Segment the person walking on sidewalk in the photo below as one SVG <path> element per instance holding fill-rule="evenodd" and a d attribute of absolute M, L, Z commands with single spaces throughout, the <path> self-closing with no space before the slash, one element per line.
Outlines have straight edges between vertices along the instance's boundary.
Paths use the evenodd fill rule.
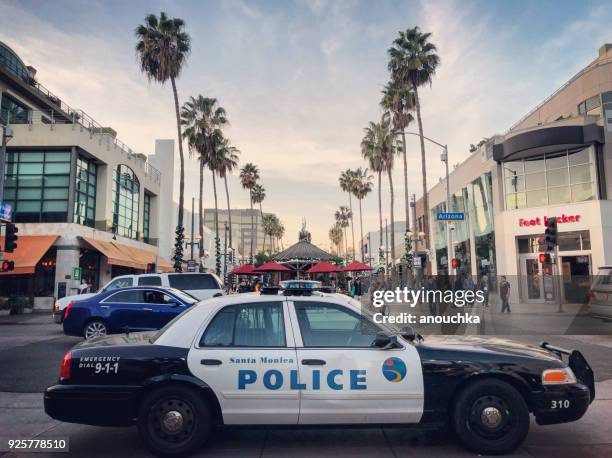
<path fill-rule="evenodd" d="M 484 296 L 482 304 L 485 308 L 489 306 L 489 282 L 487 274 L 486 273 L 482 275 L 481 282 L 480 281 L 482 291 Z"/>
<path fill-rule="evenodd" d="M 506 309 L 509 314 L 511 312 L 509 304 L 510 284 L 507 280 L 505 276 L 501 276 L 500 289 L 500 296 L 502 304 L 501 313 L 505 313 Z"/>

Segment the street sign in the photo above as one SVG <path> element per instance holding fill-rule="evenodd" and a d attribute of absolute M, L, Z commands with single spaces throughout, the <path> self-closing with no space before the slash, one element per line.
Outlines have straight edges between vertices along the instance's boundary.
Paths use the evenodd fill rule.
<path fill-rule="evenodd" d="M 191 259 L 187 261 L 187 271 L 190 272 L 195 272 L 196 270 L 196 266 L 197 264 L 195 260 Z"/>
<path fill-rule="evenodd" d="M 73 280 L 80 281 L 81 279 L 81 268 L 79 267 L 73 267 L 73 271 L 72 276 Z"/>
<path fill-rule="evenodd" d="M 10 223 L 12 220 L 12 207 L 9 203 L 3 202 L 5 203 L 0 203 L 0 221 Z"/>
<path fill-rule="evenodd" d="M 461 212 L 438 212 L 437 215 L 437 220 L 440 221 L 464 221 L 465 219 L 465 213 Z"/>

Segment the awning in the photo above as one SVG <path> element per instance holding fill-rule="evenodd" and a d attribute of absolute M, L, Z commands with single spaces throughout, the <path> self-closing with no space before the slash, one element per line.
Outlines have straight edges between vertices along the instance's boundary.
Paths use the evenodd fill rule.
<path fill-rule="evenodd" d="M 327 261 L 321 261 L 309 269 L 305 273 L 328 273 L 339 272 L 343 269 Z"/>
<path fill-rule="evenodd" d="M 83 240 L 107 257 L 108 264 L 113 265 L 119 265 L 140 270 L 145 270 L 148 263 L 156 262 L 158 271 L 165 272 L 173 271 L 172 265 L 164 258 L 155 254 L 155 252 L 118 243 L 114 241 L 110 242 L 84 237 Z"/>
<path fill-rule="evenodd" d="M 264 272 L 276 272 L 289 271 L 291 270 L 287 267 L 274 261 L 270 261 L 260 266 L 255 268 L 254 271 L 255 273 Z"/>
<path fill-rule="evenodd" d="M 56 235 L 38 236 L 24 235 L 19 235 L 18 237 L 16 250 L 12 253 L 3 253 L 3 258 L 10 261 L 14 261 L 15 269 L 9 272 L 0 273 L 0 275 L 31 274 L 35 273 L 36 266 L 44 255 L 59 237 Z M 4 237 L 0 237 L 0 246 L 4 246 Z"/>

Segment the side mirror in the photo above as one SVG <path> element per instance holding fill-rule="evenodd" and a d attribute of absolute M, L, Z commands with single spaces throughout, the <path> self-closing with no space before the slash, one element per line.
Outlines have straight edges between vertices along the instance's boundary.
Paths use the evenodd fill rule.
<path fill-rule="evenodd" d="M 389 335 L 383 332 L 378 332 L 376 336 L 374 343 L 374 347 L 382 349 L 389 349 L 398 347 L 399 345 L 397 341 L 397 337 L 394 335 Z"/>
<path fill-rule="evenodd" d="M 401 328 L 400 333 L 401 337 L 409 341 L 414 341 L 416 337 L 416 333 L 412 327 L 408 325 Z"/>

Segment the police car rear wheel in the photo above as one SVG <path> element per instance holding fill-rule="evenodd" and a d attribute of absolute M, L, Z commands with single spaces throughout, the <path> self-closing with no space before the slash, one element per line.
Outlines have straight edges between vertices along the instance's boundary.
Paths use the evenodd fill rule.
<path fill-rule="evenodd" d="M 459 394 L 454 405 L 453 426 L 459 440 L 469 449 L 477 453 L 486 454 L 504 454 L 516 449 L 523 441 L 528 433 L 529 425 L 529 411 L 525 401 L 520 393 L 509 384 L 502 381 L 491 379 L 484 379 L 469 385 Z"/>
<path fill-rule="evenodd" d="M 85 327 L 83 333 L 84 338 L 88 340 L 97 337 L 102 336 L 106 336 L 108 333 L 108 329 L 107 325 L 103 322 L 98 320 L 93 320 L 88 323 Z"/>
<path fill-rule="evenodd" d="M 203 396 L 194 389 L 180 386 L 168 386 L 154 391 L 147 395 L 140 405 L 138 420 L 138 427 L 141 438 L 148 448 L 156 455 L 172 457 L 183 456 L 194 452 L 204 444 L 208 437 L 211 427 L 211 418 L 209 406 Z"/>

